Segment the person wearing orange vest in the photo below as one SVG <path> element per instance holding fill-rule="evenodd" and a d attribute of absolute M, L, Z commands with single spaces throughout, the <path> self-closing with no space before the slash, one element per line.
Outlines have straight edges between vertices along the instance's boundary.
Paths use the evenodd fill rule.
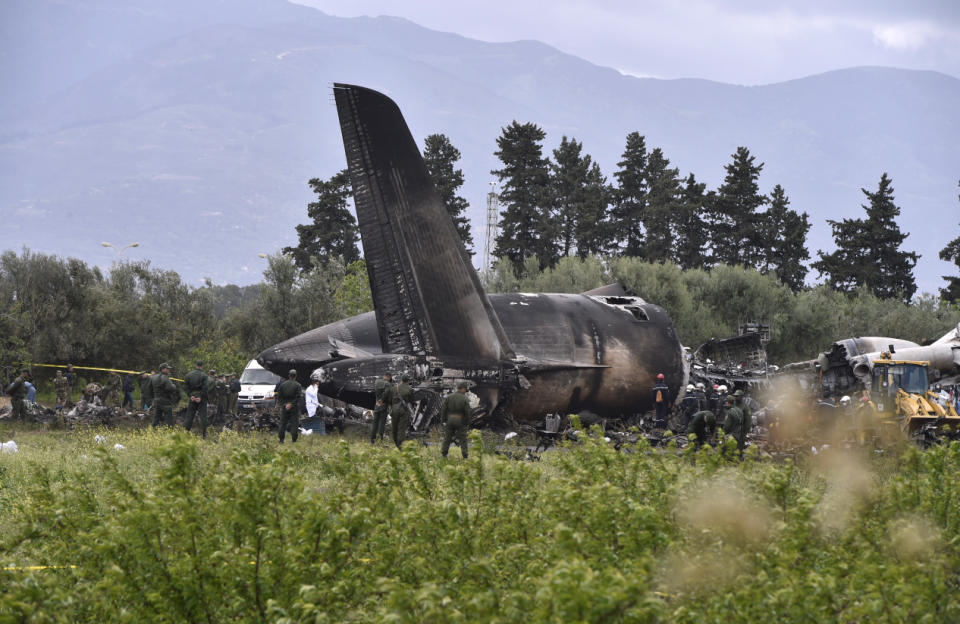
<path fill-rule="evenodd" d="M 654 426 L 660 428 L 665 428 L 667 425 L 667 417 L 668 407 L 670 403 L 670 392 L 665 380 L 665 376 L 661 373 L 657 375 L 657 381 L 653 388 L 653 399 L 655 407 L 655 415 Z"/>

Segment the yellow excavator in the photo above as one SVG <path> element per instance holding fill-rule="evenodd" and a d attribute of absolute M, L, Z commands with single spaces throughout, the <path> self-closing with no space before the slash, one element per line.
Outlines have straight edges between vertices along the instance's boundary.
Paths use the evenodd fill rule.
<path fill-rule="evenodd" d="M 952 402 L 942 400 L 939 394 L 930 389 L 929 379 L 930 365 L 927 361 L 894 360 L 889 353 L 883 353 L 873 364 L 870 395 L 882 423 L 888 426 L 897 426 L 904 434 L 921 442 L 934 440 L 947 431 L 955 433 L 960 429 L 960 418 Z"/>

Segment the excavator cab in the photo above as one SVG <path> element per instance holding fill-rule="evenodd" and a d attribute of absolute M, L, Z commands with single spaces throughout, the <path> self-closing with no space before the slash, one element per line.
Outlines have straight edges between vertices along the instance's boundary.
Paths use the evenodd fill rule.
<path fill-rule="evenodd" d="M 911 437 L 937 437 L 947 425 L 954 433 L 960 426 L 960 417 L 950 401 L 941 402 L 940 396 L 930 390 L 929 377 L 929 362 L 893 360 L 886 354 L 881 358 L 874 361 L 871 384 L 871 398 L 881 418 L 887 418 L 898 424 L 901 430 Z"/>

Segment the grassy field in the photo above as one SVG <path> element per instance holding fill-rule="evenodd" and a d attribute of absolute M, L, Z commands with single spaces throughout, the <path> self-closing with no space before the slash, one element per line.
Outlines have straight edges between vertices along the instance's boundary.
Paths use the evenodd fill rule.
<path fill-rule="evenodd" d="M 908 447 L 895 452 L 832 452 L 784 463 L 752 456 L 739 463 L 729 452 L 652 450 L 642 444 L 625 452 L 614 450 L 598 436 L 534 462 L 514 461 L 476 447 L 469 460 L 442 459 L 436 446 L 409 445 L 401 452 L 355 440 L 313 436 L 281 448 L 273 437 L 224 433 L 207 442 L 182 433 L 147 431 L 14 432 L 2 425 L 0 441 L 15 436 L 21 451 L 0 457 L 0 622 L 354 622 L 785 622 L 960 621 L 960 444 L 923 451 Z"/>

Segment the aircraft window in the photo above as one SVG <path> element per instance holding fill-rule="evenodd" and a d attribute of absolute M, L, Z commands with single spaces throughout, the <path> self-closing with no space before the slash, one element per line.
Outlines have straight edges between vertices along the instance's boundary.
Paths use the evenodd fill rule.
<path fill-rule="evenodd" d="M 649 317 L 643 309 L 636 306 L 626 306 L 625 309 L 631 313 L 637 320 L 644 321 L 648 321 Z"/>
<path fill-rule="evenodd" d="M 626 305 L 634 303 L 634 300 L 631 298 L 625 297 L 607 296 L 609 297 L 602 297 L 603 301 L 608 304 L 613 305 Z"/>

